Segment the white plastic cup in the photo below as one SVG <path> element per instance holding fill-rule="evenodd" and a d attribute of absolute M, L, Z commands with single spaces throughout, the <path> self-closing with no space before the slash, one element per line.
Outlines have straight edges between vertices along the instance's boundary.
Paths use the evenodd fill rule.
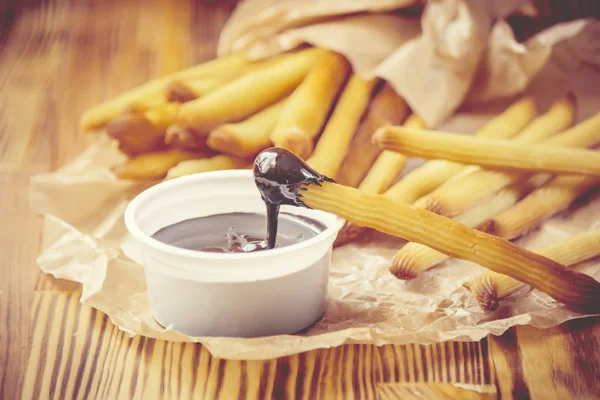
<path fill-rule="evenodd" d="M 191 336 L 254 337 L 295 333 L 317 322 L 325 312 L 326 292 L 332 245 L 344 221 L 331 214 L 303 208 L 283 206 L 280 210 L 316 219 L 326 225 L 326 230 L 312 238 L 291 246 L 258 252 L 228 254 L 204 252 L 183 249 L 160 242 L 150 237 L 161 228 L 188 219 L 217 214 L 236 212 L 250 212 L 265 213 L 265 206 L 256 187 L 250 170 L 232 170 L 198 174 L 179 178 L 160 183 L 143 192 L 130 202 L 125 213 L 125 223 L 130 233 L 140 244 L 150 304 L 155 319 L 162 325 Z"/>

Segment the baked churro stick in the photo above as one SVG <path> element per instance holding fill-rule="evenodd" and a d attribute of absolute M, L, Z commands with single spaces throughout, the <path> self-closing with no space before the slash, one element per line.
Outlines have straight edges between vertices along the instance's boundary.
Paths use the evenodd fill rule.
<path fill-rule="evenodd" d="M 321 187 L 312 185 L 304 187 L 299 200 L 309 207 L 332 213 L 356 223 L 433 248 L 450 256 L 477 263 L 491 270 L 508 275 L 542 291 L 576 311 L 589 312 L 600 312 L 600 284 L 589 276 L 570 270 L 562 265 L 535 254 L 508 241 L 469 228 L 457 222 L 438 215 L 382 196 L 363 193 L 356 189 L 345 187 L 324 181 Z"/>
<path fill-rule="evenodd" d="M 552 176 L 544 174 L 538 174 L 529 179 L 524 179 L 506 187 L 498 192 L 496 196 L 489 200 L 500 187 L 489 188 L 496 183 L 493 179 L 488 179 L 488 175 L 504 177 L 506 183 L 529 175 L 505 173 L 494 171 L 479 171 L 453 181 L 449 181 L 414 204 L 423 207 L 442 215 L 456 217 L 457 220 L 470 227 L 476 227 L 484 220 L 494 216 L 512 207 L 515 203 L 534 189 L 547 182 Z M 535 120 L 520 134 L 512 141 L 519 143 L 530 143 L 544 139 L 561 131 L 572 123 L 574 111 L 573 106 L 573 101 L 569 96 L 556 102 L 548 112 Z M 401 279 L 412 279 L 420 273 L 441 263 L 449 258 L 441 253 L 421 245 L 409 242 L 394 255 L 391 270 L 394 275 Z M 462 202 L 456 201 L 450 205 L 439 195 L 450 190 L 461 196 Z M 475 203 L 479 205 L 472 208 Z"/>
<path fill-rule="evenodd" d="M 413 203 L 446 182 L 455 177 L 472 172 L 472 168 L 462 164 L 444 160 L 432 160 L 412 171 L 386 191 L 385 195 L 396 200 L 408 203 Z M 489 121 L 474 133 L 475 136 L 494 138 L 510 138 L 516 135 L 532 121 L 537 114 L 536 105 L 532 98 L 526 97 L 516 102 L 499 115 Z M 353 241 L 365 232 L 366 228 L 347 222 L 337 239 L 334 245 L 339 246 Z M 360 188 L 364 190 L 370 187 L 377 188 L 385 183 L 379 177 L 380 172 L 369 172 L 370 177 L 365 178 L 365 187 Z M 403 161 L 405 157 L 401 154 L 387 151 L 392 154 L 398 154 L 397 160 Z M 393 172 L 394 177 L 398 174 Z"/>
<path fill-rule="evenodd" d="M 225 69 L 235 69 L 252 63 L 244 54 L 234 54 L 214 60 L 156 79 L 150 81 L 139 87 L 110 100 L 104 102 L 86 111 L 81 118 L 80 123 L 81 130 L 89 130 L 101 127 L 132 106 L 143 104 L 146 107 L 152 107 L 166 102 L 166 87 L 170 82 L 178 80 L 184 80 L 220 72 Z"/>
<path fill-rule="evenodd" d="M 324 50 L 317 48 L 311 48 L 297 53 L 277 63 L 271 64 L 242 76 L 203 97 L 187 103 L 182 104 L 178 117 L 178 124 L 199 132 L 208 132 L 216 126 L 224 123 L 240 121 L 284 97 L 300 84 L 313 64 L 324 54 Z"/>
<path fill-rule="evenodd" d="M 375 94 L 368 109 L 353 138 L 336 178 L 337 182 L 346 186 L 354 187 L 358 186 L 382 151 L 378 146 L 372 143 L 371 138 L 373 133 L 381 126 L 394 125 L 401 124 L 408 112 L 408 107 L 403 99 L 396 94 L 390 86 L 384 84 L 382 88 Z M 389 122 L 391 118 L 396 122 Z M 389 115 L 381 115 L 385 113 Z"/>
<path fill-rule="evenodd" d="M 357 187 L 370 170 L 376 159 L 381 158 L 381 151 L 378 146 L 374 145 L 371 140 L 373 133 L 380 127 L 386 125 L 397 125 L 403 122 L 408 112 L 408 107 L 404 99 L 397 95 L 391 86 L 385 84 L 375 95 L 359 128 L 353 139 L 348 152 L 343 162 L 336 180 L 346 186 Z M 405 161 L 391 160 L 382 162 L 386 165 L 379 167 L 383 173 L 392 174 L 394 169 L 396 173 L 391 179 L 395 178 Z M 413 121 L 419 117 L 414 116 L 409 120 Z M 398 153 L 391 153 L 395 158 Z"/>
<path fill-rule="evenodd" d="M 517 201 L 535 188 L 545 184 L 552 176 L 544 174 L 538 174 L 503 188 L 492 200 L 486 201 L 500 187 L 489 188 L 497 182 L 508 183 L 521 177 L 527 177 L 531 174 L 524 174 L 504 173 L 496 171 L 478 171 L 460 180 L 443 185 L 416 203 L 423 207 L 427 206 L 430 210 L 447 216 L 459 214 L 457 220 L 471 227 L 476 227 L 485 219 L 494 217 L 501 213 L 507 213 L 511 207 L 518 208 Z M 415 277 L 420 273 L 439 264 L 449 258 L 445 255 L 434 250 L 415 243 L 408 243 L 394 255 L 391 271 L 401 279 L 410 279 Z M 525 142 L 539 140 L 556 132 L 572 120 L 572 112 L 562 99 L 545 115 L 537 119 L 513 141 Z M 549 208 L 539 203 L 545 203 L 546 196 L 542 195 L 537 205 L 533 202 L 529 212 L 518 213 L 516 221 L 522 217 L 526 219 L 525 214 L 532 213 L 531 220 L 544 213 Z M 457 194 L 455 203 L 450 207 L 448 202 L 443 203 L 441 195 L 449 190 Z M 480 204 L 474 208 L 467 208 L 476 203 L 475 198 Z M 583 135 L 571 135 L 573 139 Z M 543 189 L 541 188 L 533 192 L 530 196 Z M 560 143 L 566 143 L 563 138 Z M 570 144 L 580 144 L 576 141 Z M 494 223 L 488 222 L 489 227 Z M 462 204 L 457 200 L 462 199 Z M 501 205 L 500 209 L 495 205 Z M 571 177 L 567 179 L 572 182 Z"/>
<path fill-rule="evenodd" d="M 600 176 L 600 153 L 586 150 L 557 148 L 541 145 L 525 146 L 507 141 L 472 137 L 465 135 L 397 127 L 386 127 L 379 130 L 374 136 L 374 141 L 384 148 L 412 156 L 434 159 L 440 158 L 458 162 L 468 163 L 490 168 L 521 171 L 534 171 L 554 173 L 574 173 Z"/>
<path fill-rule="evenodd" d="M 514 143 L 527 144 L 535 144 L 558 134 L 571 127 L 575 121 L 576 103 L 575 97 L 570 93 L 565 96 L 555 101 L 548 111 L 534 120 L 514 139 Z"/>
<path fill-rule="evenodd" d="M 486 198 L 506 185 L 519 179 L 524 175 L 519 173 L 495 171 L 484 171 L 480 170 L 455 181 L 447 181 L 420 200 L 424 207 L 439 214 L 449 217 L 453 217 L 467 210 L 479 202 L 481 198 Z M 534 144 L 557 134 L 568 128 L 572 125 L 574 117 L 574 98 L 569 95 L 557 101 L 544 115 L 537 118 L 526 127 L 512 142 L 522 144 Z M 445 198 L 445 194 L 449 192 L 456 195 L 451 201 Z M 488 175 L 493 175 L 498 179 L 490 179 Z"/>
<path fill-rule="evenodd" d="M 531 97 L 523 97 L 509 106 L 501 113 L 487 122 L 480 128 L 476 131 L 475 136 L 493 139 L 508 139 L 513 137 L 524 130 L 529 124 L 538 114 L 538 109 L 535 100 Z"/>
<path fill-rule="evenodd" d="M 381 193 L 388 189 L 394 180 L 402 170 L 408 158 L 402 154 L 386 150 L 384 150 L 377 158 L 365 177 L 360 183 L 359 189 L 369 193 Z M 412 114 L 405 122 L 403 126 L 411 128 L 425 128 L 425 123 L 417 114 Z"/>
<path fill-rule="evenodd" d="M 566 175 L 557 177 L 527 196 L 513 207 L 486 221 L 480 226 L 479 230 L 510 240 L 526 234 L 537 227 L 544 221 L 557 213 L 566 209 L 580 196 L 590 189 L 600 184 L 600 178 L 581 175 Z"/>
<path fill-rule="evenodd" d="M 486 310 L 493 311 L 499 307 L 500 300 L 514 293 L 526 285 L 526 284 L 506 275 L 491 271 L 487 271 L 463 285 L 473 294 L 482 308 Z M 575 235 L 565 240 L 536 252 L 546 257 L 566 266 L 572 266 L 593 258 L 600 255 L 600 230 Z"/>
<path fill-rule="evenodd" d="M 477 227 L 486 219 L 508 209 L 529 193 L 549 180 L 551 176 L 539 174 L 531 178 L 508 186 L 500 191 L 491 199 L 475 207 L 456 217 L 457 221 L 471 228 Z M 390 272 L 398 278 L 404 280 L 413 279 L 421 273 L 442 263 L 450 258 L 445 254 L 421 244 L 410 242 L 401 248 L 393 257 Z"/>
<path fill-rule="evenodd" d="M 431 160 L 408 174 L 386 192 L 386 196 L 409 203 L 413 202 L 435 189 L 447 180 L 461 171 L 467 165 L 444 160 Z M 523 98 L 508 108 L 502 113 L 491 120 L 480 129 L 475 132 L 474 136 L 488 138 L 509 139 L 521 132 L 537 115 L 537 109 L 534 101 L 530 98 Z"/>
<path fill-rule="evenodd" d="M 209 135 L 207 143 L 210 148 L 219 152 L 239 157 L 249 157 L 254 156 L 271 145 L 270 134 L 277 121 L 281 111 L 288 99 L 286 98 L 272 105 L 243 121 L 236 123 L 220 125 L 213 130 Z"/>
<path fill-rule="evenodd" d="M 251 165 L 251 160 L 234 157 L 226 155 L 217 155 L 209 158 L 199 159 L 194 159 L 180 162 L 168 170 L 166 179 L 173 179 L 179 177 L 198 173 L 214 171 L 236 169 L 245 168 Z"/>
<path fill-rule="evenodd" d="M 179 104 L 177 103 L 166 103 L 150 109 L 143 113 L 135 111 L 129 111 L 108 123 L 106 127 L 108 135 L 118 140 L 122 151 L 131 156 L 150 151 L 155 150 L 164 142 L 164 138 L 167 127 L 175 121 Z"/>
<path fill-rule="evenodd" d="M 513 182 L 523 179 L 531 174 L 527 172 L 480 170 L 462 179 L 460 184 L 444 184 L 428 195 L 428 203 L 425 208 L 446 216 L 453 216 L 473 206 L 483 198 L 495 192 L 501 188 Z M 600 142 L 600 112 L 594 116 L 560 134 L 539 142 L 545 146 L 581 148 L 597 146 Z"/>
<path fill-rule="evenodd" d="M 116 167 L 114 171 L 117 176 L 122 179 L 159 179 L 164 177 L 169 169 L 185 160 L 201 158 L 206 157 L 206 153 L 200 152 L 194 152 L 177 149 L 171 149 L 164 151 L 156 152 L 144 154 L 129 160 L 124 164 Z"/>
<path fill-rule="evenodd" d="M 252 72 L 272 66 L 292 57 L 299 52 L 296 50 L 292 50 L 283 54 L 263 60 L 258 61 L 230 70 L 228 70 L 224 73 L 217 73 L 203 76 L 193 79 L 174 81 L 168 85 L 168 89 L 177 89 L 187 95 L 196 98 L 203 97 L 242 76 Z M 194 100 L 193 98 L 185 100 L 188 101 Z"/>
<path fill-rule="evenodd" d="M 307 164 L 321 173 L 332 177 L 336 176 L 338 171 L 362 116 L 368 104 L 373 89 L 377 82 L 376 78 L 369 81 L 365 80 L 358 75 L 354 74 L 350 79 L 343 91 L 333 112 L 316 146 L 313 155 L 307 160 Z"/>
<path fill-rule="evenodd" d="M 379 156 L 368 172 L 367 176 L 363 180 L 360 184 L 359 189 L 368 193 L 378 194 L 387 189 L 393 180 L 400 172 L 408 159 L 402 154 L 385 150 Z M 346 222 L 340 231 L 334 243 L 334 248 L 357 240 L 366 229 L 365 227 L 356 226 L 350 222 Z M 405 121 L 404 126 L 425 128 L 424 121 L 414 113 Z M 341 178 L 339 184 L 343 184 Z"/>
<path fill-rule="evenodd" d="M 130 110 L 109 122 L 106 126 L 107 134 L 118 141 L 119 149 L 125 154 L 131 157 L 160 149 L 163 145 L 164 131 L 159 127 L 154 126 L 142 113 L 132 110 Z"/>
<path fill-rule="evenodd" d="M 284 149 L 272 148 L 259 153 L 254 163 L 254 175 L 256 184 L 269 209 L 283 204 L 308 207 L 331 213 L 360 225 L 431 247 L 450 256 L 477 263 L 491 270 L 508 275 L 544 292 L 574 310 L 584 312 L 600 312 L 600 283 L 589 276 L 569 269 L 558 263 L 520 247 L 509 241 L 469 228 L 464 225 L 431 212 L 396 201 L 382 195 L 369 194 L 331 182 L 330 178 L 320 175 L 292 153 Z"/>
<path fill-rule="evenodd" d="M 343 56 L 333 52 L 327 52 L 318 63 L 311 69 L 306 77 L 290 96 L 289 100 L 282 110 L 271 136 L 271 140 L 276 146 L 287 148 L 305 160 L 313 150 L 313 140 L 321 131 L 331 108 L 337 96 L 351 72 L 351 66 Z"/>

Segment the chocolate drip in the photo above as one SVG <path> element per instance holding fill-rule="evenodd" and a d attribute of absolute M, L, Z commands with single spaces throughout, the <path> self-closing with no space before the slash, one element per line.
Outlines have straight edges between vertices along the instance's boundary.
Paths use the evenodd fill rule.
<path fill-rule="evenodd" d="M 273 249 L 276 245 L 276 241 L 278 226 L 279 205 L 270 203 L 266 203 L 267 213 L 267 232 L 266 237 L 267 245 L 267 249 Z"/>
<path fill-rule="evenodd" d="M 304 185 L 311 184 L 320 185 L 324 181 L 333 182 L 332 179 L 320 174 L 313 169 L 300 158 L 288 150 L 281 148 L 272 147 L 261 152 L 256 158 L 254 162 L 253 172 L 256 185 L 267 208 L 268 226 L 267 238 L 269 250 L 275 246 L 279 208 L 280 205 L 289 205 L 307 207 L 299 197 L 298 192 Z"/>

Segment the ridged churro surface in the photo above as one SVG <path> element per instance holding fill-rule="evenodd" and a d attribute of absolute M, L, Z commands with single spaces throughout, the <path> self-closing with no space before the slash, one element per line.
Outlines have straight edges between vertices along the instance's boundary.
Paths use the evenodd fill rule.
<path fill-rule="evenodd" d="M 570 266 L 575 265 L 592 258 L 600 255 L 600 231 L 596 230 L 575 235 L 554 245 L 550 246 L 539 251 L 540 254 L 566 266 Z M 487 310 L 494 311 L 499 305 L 501 299 L 507 297 L 527 284 L 508 276 L 493 271 L 488 271 L 463 285 L 472 292 L 481 306 Z"/>
<path fill-rule="evenodd" d="M 407 155 L 432 159 L 441 159 L 491 168 L 532 172 L 533 171 L 555 173 L 576 173 L 600 176 L 600 153 L 587 150 L 560 148 L 543 145 L 537 145 L 525 146 L 508 141 L 493 139 L 479 138 L 466 135 L 422 130 L 399 127 L 386 127 L 379 130 L 374 136 L 374 140 L 386 149 L 403 153 Z"/>
<path fill-rule="evenodd" d="M 546 293 L 574 310 L 588 312 L 600 312 L 600 283 L 589 276 L 572 270 L 556 262 L 520 247 L 508 241 L 469 228 L 462 224 L 422 209 L 393 200 L 381 195 L 368 194 L 353 188 L 346 187 L 332 183 L 324 182 L 321 187 L 312 185 L 307 186 L 299 194 L 300 200 L 310 207 L 332 213 L 360 225 L 365 226 L 427 246 L 453 257 L 477 263 L 499 273 L 508 275 Z"/>

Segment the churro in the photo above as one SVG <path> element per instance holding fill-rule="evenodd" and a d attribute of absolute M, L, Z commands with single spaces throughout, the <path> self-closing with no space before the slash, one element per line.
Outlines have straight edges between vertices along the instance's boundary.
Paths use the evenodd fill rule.
<path fill-rule="evenodd" d="M 237 122 L 272 104 L 289 94 L 302 81 L 313 64 L 324 54 L 324 50 L 317 48 L 312 48 L 299 52 L 276 63 L 271 64 L 244 75 L 223 86 L 207 95 L 190 102 L 183 103 L 180 108 L 177 123 L 198 132 L 208 132 L 217 126 L 224 123 Z"/>
<path fill-rule="evenodd" d="M 207 141 L 208 146 L 212 149 L 223 153 L 239 157 L 249 157 L 254 156 L 271 144 L 270 137 L 272 130 L 276 123 L 281 111 L 288 99 L 286 98 L 268 107 L 247 119 L 241 122 L 221 125 L 215 128 L 210 134 Z"/>
<path fill-rule="evenodd" d="M 360 183 L 359 189 L 369 193 L 381 193 L 388 189 L 394 180 L 402 170 L 407 161 L 407 157 L 399 153 L 384 150 L 375 161 L 365 177 Z M 417 114 L 411 114 L 404 124 L 405 127 L 414 128 L 425 128 L 425 123 Z"/>
<path fill-rule="evenodd" d="M 177 149 L 170 149 L 170 150 L 148 153 L 132 158 L 122 165 L 115 168 L 114 171 L 117 176 L 122 179 L 159 179 L 164 177 L 169 169 L 185 160 L 201 158 L 206 157 L 206 153 L 200 152 L 194 152 Z"/>
<path fill-rule="evenodd" d="M 243 159 L 226 155 L 217 155 L 209 158 L 186 160 L 178 163 L 170 168 L 165 179 L 172 179 L 183 176 L 199 173 L 213 171 L 234 169 L 245 168 L 251 165 L 251 160 Z"/>
<path fill-rule="evenodd" d="M 456 177 L 470 174 L 474 169 L 470 166 L 444 160 L 431 160 L 409 173 L 385 192 L 386 196 L 403 202 L 412 203 L 423 197 L 445 183 Z M 502 113 L 490 120 L 475 132 L 475 136 L 494 138 L 510 138 L 516 135 L 532 121 L 537 114 L 537 107 L 532 98 L 527 97 L 518 101 L 509 107 Z M 397 175 L 397 171 L 385 169 L 388 165 L 384 163 L 380 169 L 377 162 L 376 168 L 364 181 L 361 185 L 362 190 L 377 190 L 386 184 L 386 181 Z M 334 244 L 338 246 L 352 241 L 359 237 L 367 229 L 348 222 Z M 384 151 L 382 154 L 399 154 L 395 157 L 391 157 L 394 162 L 403 163 L 406 157 L 398 153 Z M 414 118 L 415 127 L 425 127 L 419 125 L 420 121 Z"/>
<path fill-rule="evenodd" d="M 344 89 L 336 106 L 311 156 L 307 161 L 308 165 L 323 174 L 335 178 L 350 144 L 352 138 L 367 106 L 373 89 L 378 80 L 366 80 L 354 73 Z"/>
<path fill-rule="evenodd" d="M 388 189 L 385 194 L 390 197 L 404 202 L 411 203 L 424 196 L 464 169 L 467 165 L 445 160 L 433 160 L 426 163 L 405 176 L 397 183 Z M 509 107 L 505 111 L 488 122 L 473 134 L 477 137 L 500 139 L 500 138 L 509 139 L 521 132 L 537 115 L 537 108 L 531 98 L 524 98 Z"/>
<path fill-rule="evenodd" d="M 395 93 L 391 86 L 385 84 L 381 90 L 375 95 L 359 128 L 352 141 L 350 148 L 343 162 L 336 180 L 346 186 L 357 187 L 368 174 L 372 174 L 369 180 L 373 182 L 364 186 L 374 185 L 374 181 L 384 181 L 389 177 L 388 187 L 401 170 L 406 160 L 403 156 L 390 152 L 384 155 L 378 147 L 372 143 L 371 138 L 373 134 L 379 127 L 387 125 L 397 125 L 403 122 L 409 110 L 405 101 Z M 422 120 L 413 114 L 407 121 L 408 125 L 415 127 L 423 127 Z M 379 186 L 385 186 L 384 182 Z"/>
<path fill-rule="evenodd" d="M 516 203 L 524 196 L 543 184 L 551 177 L 541 174 L 508 186 L 503 189 L 490 199 L 456 217 L 457 221 L 471 228 L 476 227 L 489 217 L 496 215 L 508 209 Z M 427 270 L 440 264 L 450 258 L 445 254 L 421 244 L 411 242 L 402 247 L 393 257 L 390 272 L 398 278 L 405 280 L 413 279 L 419 274 Z"/>
<path fill-rule="evenodd" d="M 379 129 L 374 136 L 374 140 L 384 148 L 412 156 L 433 159 L 443 159 L 458 162 L 478 165 L 482 167 L 531 172 L 545 172 L 557 174 L 566 174 L 573 173 L 600 176 L 600 153 L 588 150 L 559 148 L 542 145 L 523 145 L 509 141 L 493 139 L 478 138 L 465 135 L 406 128 L 402 127 L 387 127 Z"/>
<path fill-rule="evenodd" d="M 313 139 L 320 133 L 323 126 L 338 94 L 352 71 L 350 65 L 343 56 L 333 52 L 327 52 L 315 66 L 311 69 L 306 77 L 291 95 L 281 112 L 271 135 L 271 140 L 277 147 L 287 148 L 305 160 L 313 150 Z"/>
<path fill-rule="evenodd" d="M 596 177 L 577 175 L 564 175 L 555 178 L 543 186 L 534 191 L 511 208 L 487 220 L 479 226 L 479 230 L 510 240 L 526 234 L 537 227 L 546 219 L 567 208 L 580 196 L 590 189 L 600 184 L 600 178 Z"/>
<path fill-rule="evenodd" d="M 158 150 L 163 146 L 164 132 L 161 128 L 155 126 L 145 117 L 143 113 L 132 110 L 129 110 L 111 121 L 106 126 L 107 135 L 117 140 L 120 150 L 125 154 L 131 157 L 156 150 Z"/>
<path fill-rule="evenodd" d="M 302 187 L 298 199 L 306 206 L 331 213 L 360 225 L 365 226 L 427 246 L 453 257 L 477 263 L 493 271 L 510 276 L 540 290 L 574 310 L 584 312 L 600 312 L 600 284 L 590 276 L 572 270 L 545 257 L 533 253 L 506 240 L 471 229 L 460 223 L 431 212 L 396 201 L 381 195 L 368 194 L 355 189 L 324 181 L 320 186 L 310 184 Z"/>
<path fill-rule="evenodd" d="M 508 172 L 504 173 L 499 171 L 482 171 L 477 167 L 478 172 L 465 177 L 464 181 L 460 179 L 446 182 L 420 200 L 426 208 L 437 213 L 450 217 L 460 214 L 503 187 L 502 180 L 508 184 L 519 179 L 522 175 Z M 560 133 L 572 125 L 575 111 L 573 97 L 568 95 L 554 103 L 548 112 L 532 121 L 518 136 L 513 139 L 513 143 L 528 144 L 534 144 Z M 452 193 L 454 197 L 446 198 L 446 193 Z M 489 179 L 489 175 L 495 175 L 496 179 Z"/>
<path fill-rule="evenodd" d="M 428 195 L 428 203 L 425 208 L 447 216 L 453 216 L 473 206 L 482 199 L 496 192 L 503 187 L 531 175 L 529 172 L 481 170 L 464 177 L 459 184 L 449 183 L 443 185 Z M 555 136 L 545 139 L 539 143 L 545 146 L 578 148 L 593 147 L 600 143 L 600 112 L 592 117 Z"/>
<path fill-rule="evenodd" d="M 600 312 L 600 283 L 589 276 L 569 269 L 562 265 L 518 246 L 511 242 L 470 228 L 460 223 L 431 212 L 389 198 L 383 195 L 365 193 L 359 190 L 334 183 L 330 177 L 320 174 L 291 152 L 280 148 L 271 148 L 263 151 L 255 158 L 253 170 L 255 181 L 268 210 L 278 210 L 281 205 L 303 206 L 331 213 L 351 222 L 433 248 L 450 256 L 477 263 L 493 271 L 508 275 L 542 291 L 576 311 L 591 312 Z"/>
<path fill-rule="evenodd" d="M 405 165 L 407 158 L 401 154 L 385 150 L 381 153 L 367 173 L 367 175 L 359 185 L 359 189 L 368 193 L 380 193 L 387 189 Z M 340 231 L 334 243 L 334 248 L 354 241 L 364 232 L 366 228 L 357 226 L 350 222 L 346 222 Z M 412 114 L 406 121 L 404 125 L 414 127 L 425 127 L 424 122 L 416 114 Z M 340 179 L 340 185 L 344 181 Z M 354 186 L 347 184 L 345 186 Z"/>
<path fill-rule="evenodd" d="M 135 106 L 146 108 L 166 103 L 166 88 L 169 83 L 173 81 L 189 79 L 218 72 L 223 70 L 234 69 L 250 64 L 252 62 L 243 54 L 237 53 L 214 60 L 159 78 L 150 81 L 139 87 L 98 105 L 85 112 L 81 118 L 80 123 L 81 130 L 88 130 L 101 127 L 111 120 L 115 118 L 129 108 Z"/>
<path fill-rule="evenodd" d="M 482 308 L 486 310 L 493 311 L 499 307 L 500 300 L 514 293 L 527 284 L 506 275 L 491 271 L 487 271 L 463 285 L 474 295 Z M 540 254 L 546 257 L 566 266 L 572 266 L 600 255 L 600 231 L 596 230 L 575 235 L 563 241 L 539 251 Z"/>

